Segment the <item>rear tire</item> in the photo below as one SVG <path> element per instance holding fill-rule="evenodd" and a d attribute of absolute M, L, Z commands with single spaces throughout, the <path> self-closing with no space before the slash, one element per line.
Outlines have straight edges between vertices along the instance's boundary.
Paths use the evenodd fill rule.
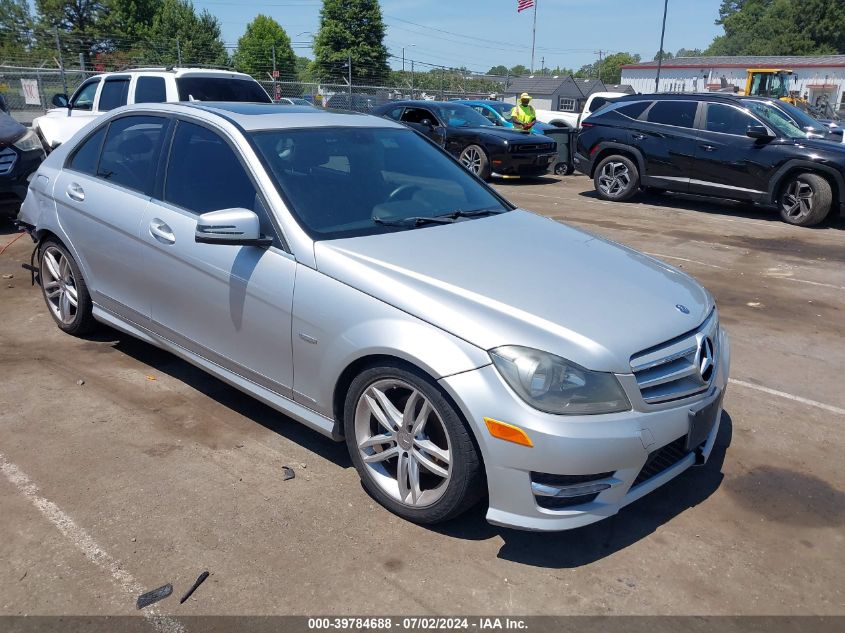
<path fill-rule="evenodd" d="M 353 380 L 347 393 L 344 409 L 344 429 L 348 450 L 365 488 L 377 501 L 391 512 L 415 523 L 432 524 L 448 520 L 469 509 L 483 496 L 485 490 L 483 468 L 469 430 L 452 404 L 428 377 L 401 364 L 388 362 L 365 370 Z"/>
<path fill-rule="evenodd" d="M 625 201 L 635 195 L 639 188 L 639 174 L 636 165 L 627 157 L 620 155 L 612 155 L 603 159 L 597 166 L 594 173 L 594 187 L 600 198 L 611 201 Z"/>
<path fill-rule="evenodd" d="M 824 178 L 814 173 L 802 173 L 790 178 L 784 185 L 779 201 L 779 207 L 781 218 L 786 222 L 798 226 L 813 226 L 823 221 L 830 211 L 833 198 L 830 183 Z"/>
<path fill-rule="evenodd" d="M 62 331 L 74 335 L 81 335 L 91 331 L 97 326 L 92 314 L 93 305 L 85 282 L 78 265 L 68 250 L 59 241 L 47 239 L 39 247 L 39 279 L 44 299 L 51 316 Z"/>

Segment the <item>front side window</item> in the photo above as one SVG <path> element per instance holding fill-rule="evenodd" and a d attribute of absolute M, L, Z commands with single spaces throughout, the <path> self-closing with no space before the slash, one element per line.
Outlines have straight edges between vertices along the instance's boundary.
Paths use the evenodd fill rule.
<path fill-rule="evenodd" d="M 164 78 L 156 76 L 142 76 L 137 79 L 135 93 L 135 103 L 160 103 L 166 101 L 166 87 Z"/>
<path fill-rule="evenodd" d="M 734 135 L 745 136 L 749 126 L 760 125 L 755 119 L 746 113 L 736 108 L 721 104 L 711 103 L 707 106 L 706 131 Z"/>
<path fill-rule="evenodd" d="M 410 130 L 381 128 L 312 128 L 253 132 L 252 137 L 276 184 L 303 229 L 314 239 L 331 239 L 411 229 L 427 225 L 408 218 L 427 218 L 452 214 L 457 211 L 494 213 L 507 211 L 508 207 L 475 177 L 426 140 Z"/>
<path fill-rule="evenodd" d="M 785 136 L 792 138 L 807 138 L 807 133 L 796 126 L 794 122 L 783 112 L 779 109 L 766 103 L 762 102 L 749 101 L 747 105 L 750 110 L 762 118 L 779 132 Z"/>
<path fill-rule="evenodd" d="M 649 111 L 647 117 L 648 122 L 687 128 L 693 128 L 698 102 L 666 100 L 667 101 L 657 101 Z"/>
<path fill-rule="evenodd" d="M 96 174 L 97 166 L 104 137 L 108 126 L 102 126 L 90 136 L 75 150 L 70 159 L 67 166 L 71 169 L 94 176 Z"/>
<path fill-rule="evenodd" d="M 180 101 L 218 101 L 272 103 L 272 101 L 265 91 L 254 79 L 239 79 L 223 77 L 178 77 L 176 81 Z"/>
<path fill-rule="evenodd" d="M 72 108 L 78 110 L 92 110 L 97 89 L 101 79 L 97 79 L 82 85 L 73 96 L 70 103 Z"/>
<path fill-rule="evenodd" d="M 129 78 L 122 78 L 120 79 L 109 79 L 105 80 L 100 96 L 98 110 L 104 112 L 127 104 L 129 83 Z"/>
<path fill-rule="evenodd" d="M 150 116 L 128 116 L 113 120 L 109 126 L 96 175 L 105 180 L 148 195 L 152 195 L 154 181 L 167 119 Z"/>

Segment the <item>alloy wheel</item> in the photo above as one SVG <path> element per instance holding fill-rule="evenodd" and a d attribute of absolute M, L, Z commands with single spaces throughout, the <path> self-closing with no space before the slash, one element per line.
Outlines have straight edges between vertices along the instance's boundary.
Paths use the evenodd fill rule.
<path fill-rule="evenodd" d="M 76 283 L 69 260 L 62 251 L 52 245 L 44 250 L 42 257 L 41 281 L 48 306 L 58 320 L 65 325 L 72 324 L 77 315 L 78 305 L 78 296 Z"/>
<path fill-rule="evenodd" d="M 355 441 L 361 459 L 371 478 L 380 489 L 404 505 L 415 508 L 428 507 L 437 502 L 445 493 L 451 477 L 453 460 L 449 436 L 441 416 L 423 393 L 412 385 L 402 380 L 390 378 L 376 381 L 364 390 L 357 402 L 354 421 Z"/>
<path fill-rule="evenodd" d="M 460 163 L 471 172 L 476 175 L 480 174 L 481 169 L 482 159 L 480 152 L 475 147 L 468 147 L 460 154 Z"/>
<path fill-rule="evenodd" d="M 795 180 L 788 186 L 784 195 L 782 205 L 785 213 L 792 221 L 799 221 L 812 212 L 814 204 L 814 192 L 811 186 L 807 183 L 800 180 Z"/>
<path fill-rule="evenodd" d="M 608 162 L 602 167 L 599 178 L 599 186 L 603 193 L 611 197 L 615 197 L 624 191 L 630 185 L 630 174 L 626 165 L 621 162 Z"/>

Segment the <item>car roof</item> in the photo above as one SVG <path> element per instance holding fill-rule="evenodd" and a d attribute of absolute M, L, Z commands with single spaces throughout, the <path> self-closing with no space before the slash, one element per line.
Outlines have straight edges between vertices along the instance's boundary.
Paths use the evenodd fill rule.
<path fill-rule="evenodd" d="M 652 100 L 689 100 L 712 101 L 731 101 L 735 102 L 746 97 L 729 93 L 643 93 L 645 94 L 627 95 L 619 97 L 613 99 L 614 102 L 622 102 Z"/>
<path fill-rule="evenodd" d="M 391 102 L 387 105 L 397 106 L 402 105 L 425 106 L 429 107 L 433 106 L 444 107 L 450 107 L 456 105 L 467 105 L 458 101 L 445 101 L 423 100 L 402 100 L 400 101 Z"/>
<path fill-rule="evenodd" d="M 198 102 L 161 103 L 146 103 L 124 106 L 119 110 L 124 115 L 136 110 L 148 112 L 153 111 L 174 114 L 186 114 L 209 119 L 220 118 L 235 124 L 246 131 L 310 127 L 370 127 L 407 129 L 399 123 L 380 117 L 341 110 L 325 110 L 309 106 L 283 105 L 268 103 L 226 102 Z"/>
<path fill-rule="evenodd" d="M 100 73 L 92 76 L 92 78 L 98 78 L 114 76 L 156 74 L 171 74 L 178 78 L 181 77 L 198 77 L 252 79 L 250 75 L 232 70 L 228 69 L 195 68 L 187 67 L 139 67 L 137 68 L 128 68 L 124 70 Z"/>

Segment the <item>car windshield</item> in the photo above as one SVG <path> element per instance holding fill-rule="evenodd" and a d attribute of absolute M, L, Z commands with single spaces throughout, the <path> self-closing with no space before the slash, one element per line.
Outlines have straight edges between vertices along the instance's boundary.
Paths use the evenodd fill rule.
<path fill-rule="evenodd" d="M 252 137 L 280 191 L 300 224 L 313 239 L 332 239 L 382 233 L 450 222 L 460 215 L 478 215 L 508 211 L 509 207 L 481 182 L 431 143 L 412 130 L 383 128 L 312 128 L 252 132 Z"/>
<path fill-rule="evenodd" d="M 263 89 L 256 81 L 249 79 L 239 79 L 224 77 L 181 77 L 176 80 L 180 101 L 219 101 L 272 103 L 271 99 Z"/>
<path fill-rule="evenodd" d="M 780 109 L 768 103 L 759 101 L 748 101 L 747 107 L 774 127 L 782 134 L 790 138 L 808 138 L 807 133 L 797 127 L 791 119 Z"/>
<path fill-rule="evenodd" d="M 450 104 L 439 107 L 439 111 L 443 120 L 447 122 L 448 127 L 458 128 L 475 127 L 490 127 L 495 125 L 490 121 L 471 107 L 461 104 Z"/>
<path fill-rule="evenodd" d="M 776 107 L 783 110 L 795 121 L 803 128 L 809 128 L 816 131 L 824 133 L 828 131 L 827 127 L 822 123 L 799 108 L 787 102 L 780 101 Z"/>

